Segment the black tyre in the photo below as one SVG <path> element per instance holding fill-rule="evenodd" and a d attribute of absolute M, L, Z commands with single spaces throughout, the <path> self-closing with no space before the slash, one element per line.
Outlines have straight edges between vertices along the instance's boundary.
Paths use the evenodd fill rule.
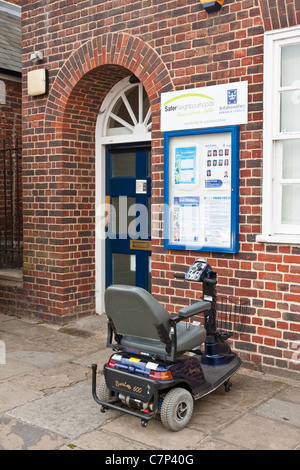
<path fill-rule="evenodd" d="M 174 431 L 179 431 L 183 429 L 189 422 L 193 414 L 194 402 L 193 398 L 190 392 L 182 388 L 174 388 L 167 393 L 163 401 L 161 409 L 161 420 L 164 426 L 168 429 Z"/>
<path fill-rule="evenodd" d="M 98 398 L 102 401 L 109 401 L 112 397 L 112 391 L 107 387 L 105 378 L 103 377 L 100 382 L 99 384 L 98 393 Z"/>
<path fill-rule="evenodd" d="M 228 381 L 224 383 L 226 393 L 227 392 L 228 392 L 230 391 L 232 387 L 232 383 Z"/>

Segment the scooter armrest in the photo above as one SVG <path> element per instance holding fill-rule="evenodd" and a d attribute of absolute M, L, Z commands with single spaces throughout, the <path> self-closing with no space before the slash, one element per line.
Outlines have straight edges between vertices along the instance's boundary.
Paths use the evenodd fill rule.
<path fill-rule="evenodd" d="M 211 303 L 207 301 L 199 301 L 187 307 L 184 307 L 179 310 L 178 313 L 179 320 L 187 318 L 198 314 L 210 309 L 211 307 Z"/>

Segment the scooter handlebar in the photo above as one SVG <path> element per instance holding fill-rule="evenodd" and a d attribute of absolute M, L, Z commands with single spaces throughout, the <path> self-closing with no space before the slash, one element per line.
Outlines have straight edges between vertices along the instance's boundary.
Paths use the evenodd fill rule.
<path fill-rule="evenodd" d="M 211 285 L 217 284 L 217 280 L 216 279 L 204 278 L 203 278 L 202 282 L 204 282 L 208 284 L 213 284 Z"/>
<path fill-rule="evenodd" d="M 181 278 L 185 279 L 185 273 L 174 273 L 174 278 Z"/>
<path fill-rule="evenodd" d="M 216 279 L 204 278 L 200 280 L 200 282 L 204 282 L 212 285 L 217 284 L 217 280 Z M 185 273 L 174 273 L 174 278 L 176 278 L 185 279 Z M 187 279 L 187 280 L 191 281 L 188 279 Z"/>

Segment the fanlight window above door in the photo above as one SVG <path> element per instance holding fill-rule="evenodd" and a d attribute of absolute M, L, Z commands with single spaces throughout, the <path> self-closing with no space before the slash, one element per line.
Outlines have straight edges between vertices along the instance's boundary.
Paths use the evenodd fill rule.
<path fill-rule="evenodd" d="M 106 130 L 106 136 L 129 135 L 136 135 L 149 133 L 151 130 L 151 111 L 148 97 L 141 83 L 135 83 L 129 85 L 126 89 L 120 92 L 108 113 L 108 116 Z"/>

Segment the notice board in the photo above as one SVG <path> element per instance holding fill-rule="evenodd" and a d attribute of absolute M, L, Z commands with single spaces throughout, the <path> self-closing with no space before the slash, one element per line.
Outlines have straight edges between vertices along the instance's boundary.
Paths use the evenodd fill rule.
<path fill-rule="evenodd" d="M 229 126 L 218 128 L 183 130 L 164 133 L 164 192 L 164 247 L 173 249 L 203 251 L 234 253 L 238 252 L 239 182 L 239 126 Z"/>

